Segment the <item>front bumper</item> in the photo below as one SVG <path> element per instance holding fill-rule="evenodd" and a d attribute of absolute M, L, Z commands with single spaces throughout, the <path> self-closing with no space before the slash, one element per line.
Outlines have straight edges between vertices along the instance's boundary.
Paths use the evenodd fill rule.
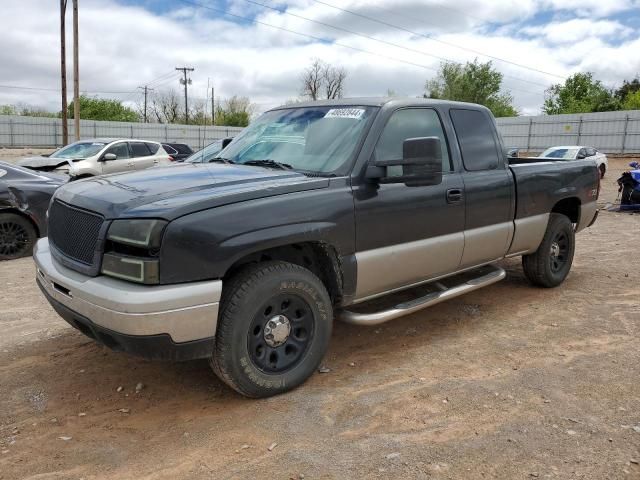
<path fill-rule="evenodd" d="M 202 358 L 211 354 L 216 330 L 222 282 L 218 280 L 174 285 L 149 286 L 136 284 L 104 276 L 90 277 L 64 267 L 52 258 L 47 237 L 38 241 L 34 250 L 34 258 L 37 268 L 36 278 L 39 286 L 56 311 L 69 323 L 91 337 L 115 350 L 121 350 L 151 358 L 181 359 Z"/>

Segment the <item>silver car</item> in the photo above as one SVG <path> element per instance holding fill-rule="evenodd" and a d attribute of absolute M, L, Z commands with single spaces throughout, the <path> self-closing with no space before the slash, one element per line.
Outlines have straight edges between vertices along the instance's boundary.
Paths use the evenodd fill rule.
<path fill-rule="evenodd" d="M 48 156 L 34 157 L 23 159 L 17 165 L 35 170 L 67 174 L 76 179 L 113 173 L 139 170 L 160 165 L 168 165 L 172 163 L 171 159 L 159 142 L 129 139 L 90 139 L 76 142 L 60 149 Z"/>

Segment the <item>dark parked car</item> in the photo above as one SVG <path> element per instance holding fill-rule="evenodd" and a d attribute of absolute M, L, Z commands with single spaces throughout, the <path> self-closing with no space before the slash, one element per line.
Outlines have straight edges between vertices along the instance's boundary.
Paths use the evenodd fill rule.
<path fill-rule="evenodd" d="M 193 149 L 189 145 L 181 143 L 162 143 L 163 148 L 170 156 L 174 161 L 182 162 L 183 161 L 194 153 Z"/>
<path fill-rule="evenodd" d="M 217 163 L 189 164 L 74 182 L 58 190 L 50 206 L 50 238 L 39 240 L 34 253 L 38 284 L 56 311 L 76 329 L 113 349 L 156 358 L 182 360 L 206 357 L 221 380 L 248 397 L 268 397 L 297 387 L 316 371 L 328 348 L 334 317 L 361 326 L 383 323 L 502 280 L 506 273 L 495 261 L 522 256 L 524 274 L 532 284 L 547 288 L 559 286 L 571 271 L 577 233 L 596 221 L 599 174 L 593 158 L 569 162 L 542 160 L 511 166 L 489 109 L 478 105 L 421 99 L 344 99 L 287 106 L 266 112 L 247 127 L 220 154 Z M 400 301 L 390 293 L 408 290 Z M 61 227 L 67 224 L 79 225 L 73 232 Z"/>
<path fill-rule="evenodd" d="M 46 213 L 51 197 L 56 189 L 68 181 L 70 177 L 40 172 L 36 172 L 32 170 L 0 162 L 0 260 L 8 260 L 31 255 L 33 247 L 38 237 L 47 235 Z"/>
<path fill-rule="evenodd" d="M 226 138 L 224 139 L 216 140 L 201 150 L 196 152 L 184 161 L 186 162 L 193 163 L 210 163 L 213 159 L 217 158 L 219 153 L 232 141 L 232 138 Z"/>

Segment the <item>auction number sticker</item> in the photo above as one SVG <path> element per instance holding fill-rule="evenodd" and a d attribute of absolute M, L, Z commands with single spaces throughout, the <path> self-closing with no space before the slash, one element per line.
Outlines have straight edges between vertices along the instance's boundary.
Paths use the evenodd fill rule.
<path fill-rule="evenodd" d="M 2 169 L 0 169 L 0 177 L 2 177 L 6 175 L 7 173 L 7 171 Z"/>
<path fill-rule="evenodd" d="M 344 118 L 360 120 L 365 113 L 365 109 L 355 108 L 343 108 L 341 109 L 332 109 L 327 112 L 324 118 Z"/>

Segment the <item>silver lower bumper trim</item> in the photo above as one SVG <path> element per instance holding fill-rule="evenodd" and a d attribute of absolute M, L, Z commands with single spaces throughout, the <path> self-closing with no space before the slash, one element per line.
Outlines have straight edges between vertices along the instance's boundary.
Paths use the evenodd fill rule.
<path fill-rule="evenodd" d="M 215 335 L 222 287 L 222 281 L 218 280 L 177 285 L 155 286 L 140 285 L 104 276 L 90 277 L 71 270 L 57 263 L 50 254 L 48 238 L 39 240 L 34 250 L 34 258 L 37 268 L 37 281 L 51 297 L 71 310 L 89 319 L 98 325 L 120 333 L 131 335 L 147 335 L 168 334 L 174 342 L 178 343 L 208 338 Z"/>

